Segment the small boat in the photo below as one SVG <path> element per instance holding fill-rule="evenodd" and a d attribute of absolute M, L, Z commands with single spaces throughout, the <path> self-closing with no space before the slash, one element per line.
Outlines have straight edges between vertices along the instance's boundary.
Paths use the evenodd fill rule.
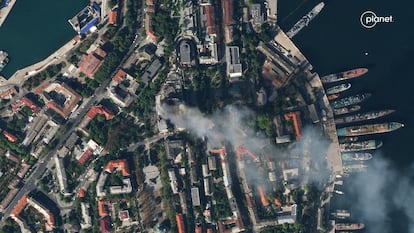
<path fill-rule="evenodd" d="M 338 94 L 331 94 L 333 95 L 328 95 L 327 97 L 329 101 L 335 100 L 335 99 L 339 98 L 340 95 Z"/>

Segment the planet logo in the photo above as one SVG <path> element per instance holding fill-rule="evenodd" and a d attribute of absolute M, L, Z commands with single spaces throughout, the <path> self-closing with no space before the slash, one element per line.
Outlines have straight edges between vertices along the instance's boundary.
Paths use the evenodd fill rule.
<path fill-rule="evenodd" d="M 362 13 L 360 17 L 360 21 L 362 26 L 368 29 L 374 28 L 375 27 L 377 23 L 390 23 L 394 22 L 393 16 L 392 15 L 388 16 L 378 16 L 372 11 L 366 11 Z"/>

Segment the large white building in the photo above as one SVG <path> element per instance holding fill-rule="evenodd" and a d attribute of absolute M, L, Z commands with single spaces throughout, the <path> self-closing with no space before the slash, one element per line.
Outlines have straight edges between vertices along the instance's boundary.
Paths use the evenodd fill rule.
<path fill-rule="evenodd" d="M 92 221 L 91 217 L 89 213 L 89 207 L 90 207 L 88 203 L 81 202 L 82 220 L 82 222 L 80 224 L 82 229 L 87 229 L 91 227 L 92 227 Z"/>
<path fill-rule="evenodd" d="M 240 63 L 239 52 L 239 47 L 235 46 L 226 46 L 226 54 L 227 74 L 228 78 L 229 76 L 230 82 L 239 80 L 237 79 L 242 76 L 242 64 Z"/>
<path fill-rule="evenodd" d="M 58 178 L 58 182 L 60 187 L 60 191 L 63 195 L 68 196 L 71 194 L 68 190 L 67 187 L 67 180 L 65 168 L 63 164 L 63 160 L 56 155 L 54 157 L 55 161 L 57 178 Z"/>

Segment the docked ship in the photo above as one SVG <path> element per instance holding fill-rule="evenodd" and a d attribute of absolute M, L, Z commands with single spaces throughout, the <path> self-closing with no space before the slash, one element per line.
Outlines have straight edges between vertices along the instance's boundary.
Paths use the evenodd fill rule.
<path fill-rule="evenodd" d="M 334 114 L 337 115 L 341 115 L 350 113 L 358 111 L 361 109 L 361 106 L 357 105 L 356 105 L 349 107 L 345 107 L 341 108 L 333 109 Z"/>
<path fill-rule="evenodd" d="M 8 53 L 5 51 L 1 50 L 0 53 L 0 73 L 8 63 L 9 62 Z"/>
<path fill-rule="evenodd" d="M 343 72 L 338 73 L 334 74 L 330 74 L 322 77 L 321 78 L 322 83 L 331 83 L 346 80 L 356 78 L 361 76 L 368 72 L 368 69 L 366 68 L 356 68 L 358 69 L 354 69 Z"/>
<path fill-rule="evenodd" d="M 329 101 L 332 101 L 338 98 L 339 98 L 340 95 L 338 94 L 331 94 L 333 95 L 328 95 L 327 97 Z"/>
<path fill-rule="evenodd" d="M 297 33 L 310 23 L 310 21 L 314 19 L 324 7 L 324 3 L 322 2 L 321 2 L 315 6 L 311 11 L 300 19 L 286 34 L 289 38 L 293 38 Z"/>
<path fill-rule="evenodd" d="M 332 94 L 336 94 L 347 90 L 352 87 L 350 83 L 345 83 L 347 84 L 341 84 L 327 89 L 326 93 L 329 95 Z"/>
<path fill-rule="evenodd" d="M 359 94 L 351 96 L 337 100 L 332 103 L 332 106 L 335 108 L 340 108 L 356 104 L 360 103 L 371 97 L 371 94 L 369 93 L 365 93 L 363 94 Z"/>
<path fill-rule="evenodd" d="M 372 150 L 380 148 L 383 144 L 382 141 L 376 140 L 366 140 L 368 141 L 363 141 L 347 143 L 341 143 L 340 146 L 340 151 L 343 152 L 355 152 L 368 150 Z"/>
<path fill-rule="evenodd" d="M 336 210 L 335 212 L 331 213 L 331 215 L 338 219 L 346 219 L 350 217 L 350 215 L 349 211 L 345 210 Z"/>
<path fill-rule="evenodd" d="M 365 225 L 362 223 L 338 223 L 336 224 L 335 225 L 335 230 L 341 231 L 354 230 L 361 230 L 365 228 Z"/>
<path fill-rule="evenodd" d="M 354 142 L 358 141 L 358 137 L 354 136 L 356 137 L 347 137 L 339 138 L 339 142 L 342 143 Z"/>
<path fill-rule="evenodd" d="M 366 171 L 367 167 L 367 165 L 360 163 L 356 163 L 358 164 L 349 164 L 343 165 L 343 170 L 344 172 L 350 174 L 348 173 L 361 172 Z"/>
<path fill-rule="evenodd" d="M 370 124 L 358 126 L 353 126 L 341 128 L 337 130 L 338 137 L 339 136 L 354 136 L 367 135 L 383 133 L 394 131 L 402 127 L 404 127 L 404 124 L 396 122 L 387 122 L 389 123 L 374 124 Z"/>
<path fill-rule="evenodd" d="M 365 153 L 360 152 L 356 152 L 352 153 L 353 152 L 349 153 L 342 153 L 341 156 L 343 161 L 364 161 L 368 160 L 372 158 L 372 155 L 373 154 L 364 152 Z"/>
<path fill-rule="evenodd" d="M 337 124 L 350 123 L 364 121 L 379 118 L 390 114 L 396 111 L 394 110 L 389 109 L 389 110 L 376 111 L 372 111 L 370 112 L 357 114 L 345 117 L 335 119 L 335 123 Z"/>

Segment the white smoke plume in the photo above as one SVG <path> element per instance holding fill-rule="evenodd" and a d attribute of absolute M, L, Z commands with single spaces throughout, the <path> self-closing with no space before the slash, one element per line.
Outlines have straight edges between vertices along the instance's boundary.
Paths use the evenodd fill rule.
<path fill-rule="evenodd" d="M 303 179 L 308 182 L 315 182 L 320 183 L 326 180 L 329 174 L 326 169 L 326 152 L 329 143 L 325 137 L 321 134 L 321 130 L 311 127 L 305 127 L 302 131 L 302 138 L 290 147 L 287 152 L 276 147 L 266 138 L 262 132 L 257 132 L 256 127 L 256 117 L 253 111 L 245 107 L 230 105 L 210 115 L 206 115 L 202 113 L 197 109 L 184 106 L 181 106 L 181 115 L 173 114 L 166 110 L 169 107 L 163 106 L 162 119 L 168 119 L 176 126 L 183 128 L 199 137 L 207 137 L 209 143 L 212 148 L 222 147 L 222 142 L 228 142 L 236 147 L 240 145 L 244 146 L 254 153 L 261 154 L 264 146 L 270 147 L 271 154 L 276 158 L 280 158 L 282 154 L 293 153 L 294 155 L 289 154 L 284 157 L 295 157 L 302 159 L 304 155 L 308 155 L 310 159 L 309 164 L 310 170 L 306 171 L 306 175 Z"/>
<path fill-rule="evenodd" d="M 362 216 L 361 221 L 367 224 L 367 233 L 387 233 L 391 232 L 400 233 L 414 233 L 414 183 L 413 185 L 414 170 L 413 166 L 404 172 L 395 167 L 391 162 L 385 159 L 381 153 L 376 153 L 369 166 L 367 172 L 359 173 L 354 176 L 351 176 L 350 187 L 349 189 L 356 198 L 355 202 L 351 205 L 351 211 L 355 211 L 358 215 Z M 397 216 L 393 215 L 395 211 L 400 212 L 409 221 L 403 221 L 407 225 L 395 224 Z"/>

